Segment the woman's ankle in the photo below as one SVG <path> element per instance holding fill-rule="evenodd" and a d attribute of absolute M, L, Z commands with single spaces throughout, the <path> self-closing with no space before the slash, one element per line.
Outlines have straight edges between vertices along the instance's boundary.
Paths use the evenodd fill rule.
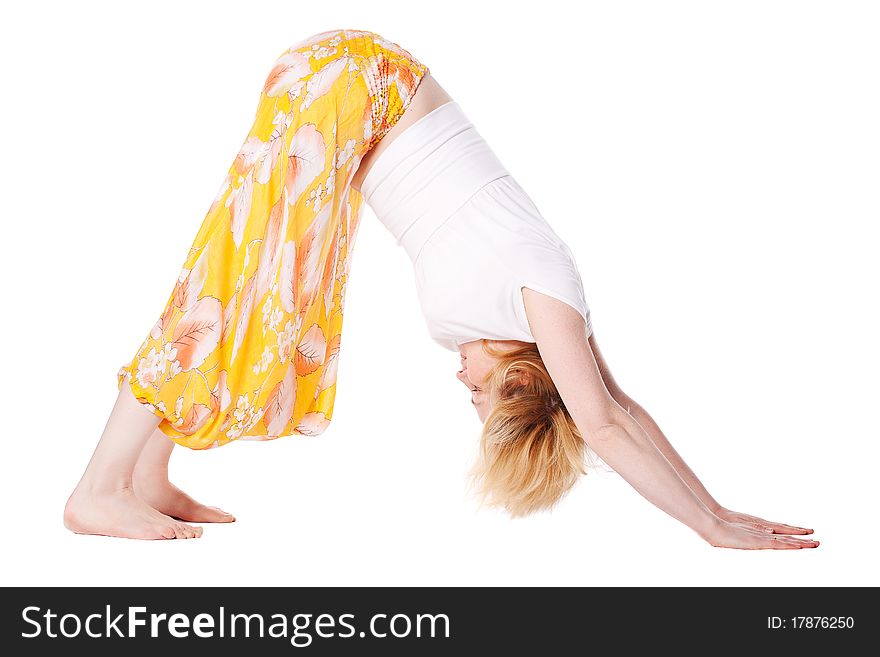
<path fill-rule="evenodd" d="M 169 481 L 168 468 L 159 466 L 137 466 L 133 472 L 131 481 L 133 486 L 165 482 Z"/>
<path fill-rule="evenodd" d="M 102 476 L 92 479 L 83 479 L 77 486 L 72 496 L 83 495 L 92 497 L 96 496 L 127 492 L 133 490 L 132 475 L 118 475 L 118 476 L 103 474 Z"/>

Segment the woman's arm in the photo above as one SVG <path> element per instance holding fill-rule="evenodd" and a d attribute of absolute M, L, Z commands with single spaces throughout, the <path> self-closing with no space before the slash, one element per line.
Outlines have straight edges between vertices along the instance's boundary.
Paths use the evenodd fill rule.
<path fill-rule="evenodd" d="M 585 339 L 573 339 L 586 334 L 583 318 L 569 305 L 524 287 L 523 295 L 528 321 L 543 361 L 564 403 L 586 442 L 602 459 L 648 500 L 673 517 L 681 521 L 707 540 L 714 534 L 720 521 L 679 475 L 665 456 L 660 452 L 640 425 L 612 398 L 603 382 L 596 362 Z"/>
<path fill-rule="evenodd" d="M 597 364 L 585 336 L 585 321 L 571 306 L 548 296 L 523 287 L 523 299 L 530 328 L 544 363 L 565 405 L 588 445 L 611 467 L 647 499 L 659 508 L 685 524 L 713 545 L 748 548 L 781 548 L 808 547 L 807 542 L 787 536 L 775 536 L 731 524 L 718 517 L 694 492 L 650 438 L 643 427 L 612 398 L 603 381 Z"/>
<path fill-rule="evenodd" d="M 662 452 L 686 483 L 711 511 L 726 521 L 740 524 L 767 532 L 783 534 L 810 534 L 813 530 L 766 520 L 747 514 L 737 512 L 724 507 L 714 499 L 696 475 L 669 441 L 657 423 L 645 409 L 622 390 L 614 378 L 595 340 L 595 335 L 590 335 L 589 343 L 605 385 L 614 400 L 623 408 L 641 425 L 657 448 Z"/>
<path fill-rule="evenodd" d="M 613 377 L 607 364 L 595 341 L 595 335 L 590 335 L 589 343 L 605 386 L 612 398 L 640 424 L 652 441 L 693 491 L 713 513 L 719 512 L 722 507 L 711 495 L 693 471 L 671 444 L 655 421 L 643 407 L 623 392 Z"/>
<path fill-rule="evenodd" d="M 722 507 L 712 496 L 695 474 L 667 439 L 658 425 L 643 407 L 628 397 L 617 398 L 618 402 L 645 431 L 654 444 L 669 461 L 682 478 L 693 491 L 713 513 L 719 512 Z"/>

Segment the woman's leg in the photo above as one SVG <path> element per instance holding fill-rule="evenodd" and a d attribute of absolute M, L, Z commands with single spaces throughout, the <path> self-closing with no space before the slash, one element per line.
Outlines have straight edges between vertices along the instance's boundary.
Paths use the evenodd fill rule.
<path fill-rule="evenodd" d="M 77 533 L 145 539 L 191 538 L 201 536 L 202 529 L 182 523 L 156 510 L 135 495 L 132 484 L 133 471 L 144 446 L 157 427 L 160 418 L 144 408 L 134 397 L 127 382 L 124 382 L 94 453 L 79 483 L 66 504 L 63 521 L 67 528 Z"/>
<path fill-rule="evenodd" d="M 155 509 L 171 517 L 191 522 L 232 522 L 236 519 L 230 514 L 216 507 L 209 507 L 199 503 L 170 482 L 168 474 L 168 463 L 175 443 L 158 429 L 155 429 L 140 454 L 134 469 L 132 481 L 135 494 L 141 499 Z"/>

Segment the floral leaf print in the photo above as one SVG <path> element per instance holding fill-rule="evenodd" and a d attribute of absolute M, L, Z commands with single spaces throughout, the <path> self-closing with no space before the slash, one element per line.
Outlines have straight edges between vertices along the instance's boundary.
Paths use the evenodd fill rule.
<path fill-rule="evenodd" d="M 325 304 L 325 317 L 329 317 L 333 306 L 333 291 L 335 280 L 335 275 L 338 245 L 339 247 L 338 237 L 336 235 L 331 241 L 329 257 L 325 259 L 322 283 L 322 291 Z"/>
<path fill-rule="evenodd" d="M 370 146 L 380 138 L 378 119 L 387 115 L 388 107 L 388 98 L 387 89 L 389 85 L 388 74 L 388 61 L 380 52 L 368 58 L 366 64 L 361 70 L 370 95 L 377 106 L 372 106 L 365 108 L 364 117 L 364 138 Z"/>
<path fill-rule="evenodd" d="M 285 185 L 289 203 L 295 204 L 302 193 L 324 169 L 326 148 L 324 137 L 313 123 L 306 123 L 297 130 L 291 142 L 288 152 L 289 163 Z"/>
<path fill-rule="evenodd" d="M 186 289 L 189 277 L 190 269 L 184 268 L 180 273 L 172 293 L 172 300 L 163 316 L 163 326 L 167 324 L 167 317 L 170 317 L 174 308 L 181 308 L 186 299 Z"/>
<path fill-rule="evenodd" d="M 294 360 L 297 375 L 304 376 L 310 374 L 316 370 L 323 363 L 326 353 L 326 340 L 323 331 L 317 323 L 311 326 L 297 346 Z"/>
<path fill-rule="evenodd" d="M 300 109 L 302 111 L 308 109 L 314 101 L 323 96 L 330 90 L 342 72 L 348 66 L 348 58 L 342 57 L 327 64 L 312 76 L 306 84 L 306 94 L 302 102 Z"/>
<path fill-rule="evenodd" d="M 355 139 L 349 139 L 346 143 L 344 147 L 340 149 L 336 163 L 336 169 L 342 169 L 354 155 L 356 143 Z M 350 167 L 347 171 L 350 171 Z M 347 180 L 346 183 L 350 181 Z"/>
<path fill-rule="evenodd" d="M 185 278 L 179 289 L 177 304 L 184 311 L 189 310 L 196 302 L 203 289 L 207 275 L 208 265 L 208 245 L 202 251 L 192 268 L 188 270 Z"/>
<path fill-rule="evenodd" d="M 302 326 L 300 321 L 293 322 L 288 318 L 283 328 L 279 331 L 277 336 L 278 358 L 280 363 L 289 362 L 294 341 L 299 326 Z"/>
<path fill-rule="evenodd" d="M 227 173 L 221 185 L 214 198 L 209 209 L 208 214 L 211 215 L 215 212 L 219 204 L 223 199 L 228 189 L 230 188 L 233 175 L 231 171 Z"/>
<path fill-rule="evenodd" d="M 296 246 L 295 241 L 286 241 L 282 249 L 281 271 L 279 277 L 279 294 L 282 306 L 285 311 L 289 313 L 293 312 L 295 308 L 295 290 Z"/>
<path fill-rule="evenodd" d="M 322 271 L 320 264 L 325 235 L 331 215 L 331 206 L 327 205 L 317 215 L 302 238 L 299 251 L 297 255 L 298 269 L 296 278 L 303 282 L 300 299 L 300 306 L 305 305 L 314 296 Z"/>
<path fill-rule="evenodd" d="M 242 181 L 241 185 L 230 194 L 226 202 L 231 211 L 231 223 L 230 228 L 232 232 L 236 248 L 240 247 L 246 225 L 252 206 L 253 184 L 253 170 L 251 169 Z"/>
<path fill-rule="evenodd" d="M 275 60 L 262 92 L 253 125 L 245 135 L 191 247 L 168 302 L 133 359 L 117 373 L 120 385 L 129 380 L 134 397 L 163 419 L 158 427 L 178 444 L 194 449 L 216 447 L 238 439 L 266 439 L 290 434 L 317 435 L 326 428 L 332 415 L 339 359 L 340 330 L 351 255 L 364 200 L 350 184 L 368 150 L 400 119 L 428 68 L 411 58 L 404 50 L 370 32 L 337 30 L 310 38 Z"/>
<path fill-rule="evenodd" d="M 390 41 L 378 35 L 373 37 L 373 41 L 384 49 L 388 50 L 397 55 L 406 59 L 411 59 L 412 55 L 397 44 Z"/>
<path fill-rule="evenodd" d="M 172 345 L 177 351 L 177 359 L 183 372 L 199 366 L 216 347 L 219 341 L 222 324 L 222 304 L 218 298 L 208 296 L 197 301 L 181 318 L 176 325 L 172 338 Z"/>
<path fill-rule="evenodd" d="M 239 175 L 243 175 L 249 171 L 259 159 L 261 159 L 269 150 L 269 144 L 256 136 L 249 136 L 241 148 L 234 161 L 235 170 Z"/>
<path fill-rule="evenodd" d="M 286 376 L 272 389 L 268 399 L 263 421 L 267 428 L 267 435 L 271 437 L 279 437 L 292 418 L 296 397 L 296 372 L 292 365 L 287 368 Z"/>
<path fill-rule="evenodd" d="M 336 334 L 330 341 L 327 346 L 327 355 L 325 359 L 324 367 L 319 384 L 316 388 L 315 395 L 316 399 L 323 391 L 336 383 L 338 367 L 338 358 L 340 351 L 341 334 Z"/>
<path fill-rule="evenodd" d="M 213 415 L 224 411 L 228 407 L 231 402 L 231 395 L 227 385 L 227 370 L 221 370 L 218 376 L 217 382 L 211 392 L 210 404 Z"/>
<path fill-rule="evenodd" d="M 374 140 L 373 129 L 373 115 L 374 109 L 366 108 L 362 116 L 362 124 L 363 148 L 365 152 L 369 150 Z M 365 70 L 362 70 L 360 74 L 365 75 Z"/>
<path fill-rule="evenodd" d="M 237 400 L 236 406 L 232 413 L 233 416 L 236 421 L 227 431 L 226 435 L 231 440 L 237 439 L 259 422 L 263 414 L 265 409 L 257 408 L 254 402 L 250 401 L 250 392 L 239 396 Z"/>
<path fill-rule="evenodd" d="M 151 329 L 149 335 L 153 339 L 159 339 L 164 330 L 165 323 L 173 308 L 169 304 Z"/>
<path fill-rule="evenodd" d="M 273 124 L 276 126 L 271 135 L 266 149 L 258 156 L 256 164 L 257 168 L 256 177 L 256 183 L 265 184 L 270 180 L 273 171 L 280 156 L 284 143 L 284 135 L 290 123 L 288 116 L 282 112 L 278 112 L 273 120 Z"/>
<path fill-rule="evenodd" d="M 335 35 L 344 33 L 344 30 L 333 30 L 320 33 L 303 40 L 292 46 L 289 50 L 298 50 L 312 46 L 330 38 Z M 347 35 L 351 38 L 351 32 Z"/>
<path fill-rule="evenodd" d="M 238 297 L 238 293 L 234 293 L 225 306 L 223 314 L 223 321 L 221 331 L 220 345 L 225 344 L 230 333 L 229 330 L 236 311 Z"/>
<path fill-rule="evenodd" d="M 299 97 L 302 90 L 305 85 L 305 81 L 301 80 L 293 85 L 288 92 L 288 97 L 291 104 L 294 100 Z"/>
<path fill-rule="evenodd" d="M 263 239 L 261 243 L 258 258 L 258 265 L 256 273 L 256 299 L 261 300 L 268 289 L 277 269 L 279 253 L 279 247 L 282 228 L 285 219 L 287 204 L 281 197 L 272 208 Z"/>
<path fill-rule="evenodd" d="M 330 421 L 322 412 L 312 412 L 305 414 L 295 428 L 295 431 L 303 435 L 312 436 L 318 435 L 326 429 Z"/>
<path fill-rule="evenodd" d="M 159 339 L 167 327 L 176 308 L 186 311 L 196 302 L 203 288 L 207 272 L 207 245 L 203 250 L 192 269 L 182 269 L 172 291 L 171 297 L 163 312 L 151 330 L 150 335 L 153 339 Z"/>
<path fill-rule="evenodd" d="M 258 160 L 257 164 L 256 181 L 261 184 L 267 184 L 271 178 L 272 172 L 279 157 L 283 146 L 283 139 L 280 133 L 277 137 L 273 132 L 273 138 L 269 143 L 268 147 Z"/>
<path fill-rule="evenodd" d="M 200 255 L 190 272 L 188 278 L 186 299 L 184 303 L 181 307 L 185 310 L 189 309 L 198 299 L 201 294 L 208 275 L 208 261 L 209 245 L 206 245 Z"/>
<path fill-rule="evenodd" d="M 288 52 L 277 59 L 264 84 L 263 93 L 269 97 L 275 97 L 286 93 L 292 85 L 311 73 L 309 58 L 297 52 Z"/>
<path fill-rule="evenodd" d="M 224 421 L 220 427 L 219 431 L 224 432 L 228 429 L 234 418 L 233 412 L 227 412 L 224 417 Z"/>
<path fill-rule="evenodd" d="M 171 316 L 173 315 L 175 309 L 178 307 L 176 301 L 178 294 L 180 282 L 178 282 L 172 294 L 174 301 L 168 303 L 164 311 L 151 331 L 151 337 L 158 340 L 169 324 Z"/>
<path fill-rule="evenodd" d="M 244 285 L 239 295 L 239 307 L 232 353 L 231 360 L 234 360 L 245 337 L 252 313 L 255 299 L 255 275 L 252 275 Z"/>
<path fill-rule="evenodd" d="M 211 408 L 202 404 L 196 403 L 191 407 L 184 420 L 181 424 L 174 426 L 177 430 L 184 434 L 191 435 L 200 429 L 213 415 Z"/>
<path fill-rule="evenodd" d="M 159 383 L 166 373 L 169 363 L 171 363 L 171 375 L 175 375 L 180 372 L 178 361 L 174 360 L 177 355 L 177 351 L 169 342 L 157 349 L 154 345 L 143 357 L 138 357 L 135 379 L 138 385 L 144 388 L 149 387 L 157 388 Z M 155 407 L 160 407 L 165 402 L 158 402 Z"/>
<path fill-rule="evenodd" d="M 409 68 L 396 64 L 393 67 L 396 73 L 394 81 L 398 91 L 398 94 L 401 98 L 405 98 L 409 94 L 409 90 L 413 87 L 414 81 L 413 75 Z"/>
<path fill-rule="evenodd" d="M 353 236 L 353 213 L 350 199 L 347 193 L 343 200 L 342 206 L 343 210 L 342 224 L 345 228 L 344 234 L 340 236 L 340 239 L 345 239 L 345 236 Z"/>

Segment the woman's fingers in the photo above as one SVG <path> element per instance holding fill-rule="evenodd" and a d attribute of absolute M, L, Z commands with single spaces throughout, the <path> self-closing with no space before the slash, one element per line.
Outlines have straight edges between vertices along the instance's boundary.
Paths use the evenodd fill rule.
<path fill-rule="evenodd" d="M 717 532 L 708 540 L 713 546 L 752 550 L 769 549 L 783 550 L 796 549 L 814 548 L 819 546 L 819 541 L 809 538 L 803 538 L 785 534 L 767 532 L 774 527 L 798 529 L 803 529 L 777 523 L 769 523 L 762 529 L 755 526 L 764 523 L 759 518 L 738 513 L 737 522 L 727 522 L 719 527 Z"/>
<path fill-rule="evenodd" d="M 765 532 L 783 535 L 805 535 L 812 534 L 814 530 L 783 524 L 785 523 L 777 523 L 766 521 L 762 521 L 754 524 L 755 528 Z"/>
<path fill-rule="evenodd" d="M 782 535 L 774 535 L 767 538 L 769 544 L 768 547 L 772 549 L 794 549 L 813 548 L 818 547 L 819 541 L 808 539 L 800 539 Z"/>
<path fill-rule="evenodd" d="M 767 525 L 774 533 L 781 534 L 803 535 L 812 534 L 814 530 L 790 525 L 782 523 L 776 523 L 768 522 Z"/>
<path fill-rule="evenodd" d="M 750 525 L 752 528 L 765 533 L 774 533 L 774 530 L 766 523 L 759 521 L 755 522 L 751 522 Z"/>
<path fill-rule="evenodd" d="M 818 547 L 819 541 L 781 534 L 775 534 L 746 525 L 747 524 L 754 524 L 754 519 L 747 520 L 742 517 L 738 523 L 729 522 L 719 527 L 718 532 L 708 540 L 713 546 L 751 550 L 770 549 L 782 550 L 812 548 Z"/>
<path fill-rule="evenodd" d="M 732 521 L 737 522 L 761 531 L 771 532 L 776 534 L 797 535 L 805 535 L 812 534 L 814 530 L 810 529 L 776 522 L 768 521 L 758 517 L 745 514 L 734 514 Z"/>
<path fill-rule="evenodd" d="M 735 520 L 731 523 L 751 530 L 753 530 L 768 534 L 778 533 L 782 534 L 782 532 L 776 532 L 768 525 L 752 520 Z"/>

